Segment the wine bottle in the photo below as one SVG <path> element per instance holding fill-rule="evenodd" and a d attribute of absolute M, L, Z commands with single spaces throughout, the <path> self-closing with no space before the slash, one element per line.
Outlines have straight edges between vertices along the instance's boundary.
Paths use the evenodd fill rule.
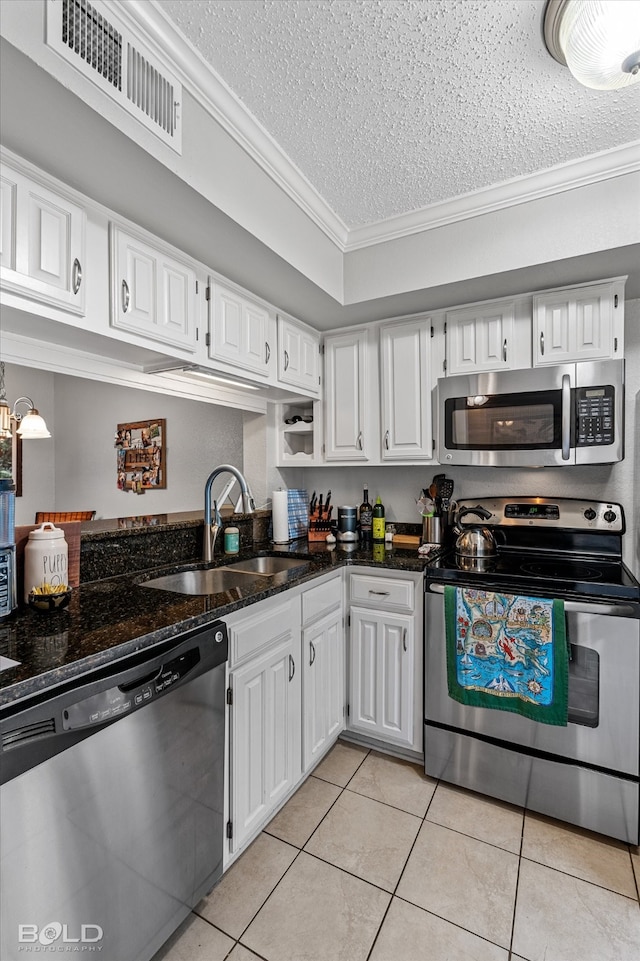
<path fill-rule="evenodd" d="M 372 533 L 374 542 L 380 542 L 384 543 L 385 535 L 385 512 L 384 507 L 379 496 L 378 496 L 372 512 Z"/>
<path fill-rule="evenodd" d="M 363 501 L 359 508 L 360 539 L 362 543 L 370 543 L 372 538 L 372 507 L 369 501 L 368 486 L 364 484 Z"/>

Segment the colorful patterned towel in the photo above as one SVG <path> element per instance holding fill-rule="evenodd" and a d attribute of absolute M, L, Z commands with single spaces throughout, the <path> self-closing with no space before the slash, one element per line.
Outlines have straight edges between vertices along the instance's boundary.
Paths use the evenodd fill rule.
<path fill-rule="evenodd" d="M 568 653 L 565 629 L 564 604 L 559 600 L 505 594 L 445 586 L 445 610 L 448 690 L 451 697 L 466 705 L 511 711 L 543 723 L 566 726 L 568 707 Z"/>

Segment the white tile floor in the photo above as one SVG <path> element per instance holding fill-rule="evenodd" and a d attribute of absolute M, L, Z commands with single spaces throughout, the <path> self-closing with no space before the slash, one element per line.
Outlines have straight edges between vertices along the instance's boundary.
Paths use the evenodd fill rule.
<path fill-rule="evenodd" d="M 164 947 L 153 961 L 470 961 L 640 961 L 640 850 L 428 778 L 418 766 L 339 741 L 322 763 Z"/>

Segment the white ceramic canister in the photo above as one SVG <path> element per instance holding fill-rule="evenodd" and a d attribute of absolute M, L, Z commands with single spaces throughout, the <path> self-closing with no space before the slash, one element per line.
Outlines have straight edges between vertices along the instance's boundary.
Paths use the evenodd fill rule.
<path fill-rule="evenodd" d="M 68 546 L 62 529 L 55 527 L 51 522 L 45 522 L 29 533 L 29 537 L 25 549 L 24 599 L 27 603 L 29 593 L 33 588 L 46 584 L 65 586 L 68 584 Z"/>

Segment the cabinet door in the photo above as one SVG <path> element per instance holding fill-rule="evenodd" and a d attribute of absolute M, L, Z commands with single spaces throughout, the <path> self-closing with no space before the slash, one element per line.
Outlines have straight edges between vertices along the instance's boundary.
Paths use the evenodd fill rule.
<path fill-rule="evenodd" d="M 294 648 L 292 634 L 288 632 L 282 641 L 263 655 L 252 660 L 231 674 L 232 701 L 230 738 L 231 748 L 231 809 L 232 831 L 231 850 L 236 851 L 267 817 L 299 779 L 301 771 L 301 684 L 298 653 Z"/>
<path fill-rule="evenodd" d="M 141 236 L 126 232 L 112 223 L 111 230 L 112 280 L 112 325 L 152 340 L 183 348 L 194 353 L 196 349 L 196 321 L 197 315 L 195 270 L 188 264 L 172 257 L 168 252 L 149 243 Z"/>
<path fill-rule="evenodd" d="M 319 335 L 278 315 L 278 379 L 282 382 L 302 389 L 308 393 L 317 395 L 320 389 L 319 366 Z"/>
<path fill-rule="evenodd" d="M 413 743 L 414 683 L 414 621 L 413 616 L 374 611 L 352 607 L 350 613 L 350 649 L 349 728 L 372 737 L 411 747 Z"/>
<path fill-rule="evenodd" d="M 614 304 L 613 284 L 604 284 L 540 294 L 534 297 L 534 336 L 535 364 L 539 366 L 593 359 L 606 359 L 614 356 L 613 322 Z"/>
<path fill-rule="evenodd" d="M 3 169 L 2 188 L 2 284 L 6 289 L 22 293 L 29 298 L 82 315 L 85 309 L 83 271 L 85 264 L 85 237 L 86 213 L 81 207 L 10 167 Z"/>
<path fill-rule="evenodd" d="M 221 360 L 265 376 L 270 372 L 271 347 L 269 332 L 269 313 L 267 309 L 246 299 L 239 293 L 216 283 L 214 287 L 213 306 L 209 356 L 214 360 Z"/>
<path fill-rule="evenodd" d="M 325 358 L 325 459 L 331 461 L 369 461 L 372 442 L 370 412 L 368 356 L 369 335 L 366 329 L 357 329 L 345 333 L 328 335 L 324 340 Z"/>
<path fill-rule="evenodd" d="M 433 457 L 430 362 L 430 323 L 427 319 L 380 327 L 380 340 L 382 383 L 382 460 L 427 460 Z"/>
<path fill-rule="evenodd" d="M 0 266 L 10 271 L 16 271 L 16 266 L 17 188 L 16 178 L 11 175 L 11 171 L 7 169 L 0 178 Z"/>
<path fill-rule="evenodd" d="M 512 366 L 510 356 L 516 348 L 513 343 L 514 331 L 515 303 L 510 301 L 451 311 L 446 316 L 446 340 L 447 374 L 453 375 L 486 370 L 508 369 Z"/>
<path fill-rule="evenodd" d="M 303 631 L 303 722 L 304 728 L 303 751 L 303 768 L 304 772 L 322 755 L 344 726 L 344 649 L 341 611 L 336 611 L 326 616 L 315 625 Z"/>

